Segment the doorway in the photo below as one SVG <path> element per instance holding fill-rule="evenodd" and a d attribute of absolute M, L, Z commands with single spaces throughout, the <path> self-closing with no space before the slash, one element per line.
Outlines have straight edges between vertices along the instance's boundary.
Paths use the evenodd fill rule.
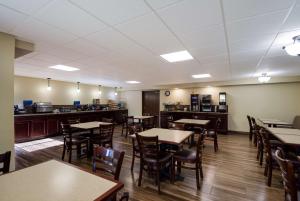
<path fill-rule="evenodd" d="M 154 90 L 156 91 L 143 91 L 142 94 L 142 113 L 145 114 L 150 114 L 151 116 L 155 116 L 159 117 L 160 109 L 160 91 L 158 90 Z M 158 121 L 157 124 L 158 126 Z"/>

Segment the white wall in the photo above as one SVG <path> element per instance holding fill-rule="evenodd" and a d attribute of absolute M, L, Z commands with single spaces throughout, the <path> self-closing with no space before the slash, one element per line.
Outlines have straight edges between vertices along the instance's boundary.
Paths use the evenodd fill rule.
<path fill-rule="evenodd" d="M 47 90 L 47 79 L 42 79 L 26 77 L 15 76 L 14 81 L 14 104 L 23 105 L 23 100 L 28 99 L 32 100 L 35 102 L 51 102 L 55 105 L 72 105 L 74 100 L 80 100 L 82 104 L 91 104 L 94 98 L 100 98 L 100 103 L 103 104 L 107 103 L 108 99 L 115 100 L 119 100 L 119 95 L 117 96 L 114 95 L 114 88 L 108 87 L 102 87 L 101 92 L 103 94 L 99 95 L 98 91 L 98 86 L 92 85 L 80 84 L 80 93 L 76 92 L 77 87 L 76 83 L 58 81 L 52 80 L 50 82 L 52 90 L 50 91 Z"/>
<path fill-rule="evenodd" d="M 1 94 L 0 99 L 1 110 L 0 115 L 0 154 L 7 151 L 11 151 L 12 153 L 10 168 L 11 170 L 15 170 L 14 138 L 14 128 L 13 105 L 13 99 L 14 95 L 13 91 L 14 85 L 14 61 L 15 41 L 15 37 L 0 32 L 0 90 Z"/>
<path fill-rule="evenodd" d="M 248 131 L 248 123 L 246 117 L 247 114 L 257 117 L 266 118 L 274 118 L 289 122 L 292 122 L 295 115 L 300 115 L 300 83 L 280 83 L 276 84 L 250 85 L 243 85 L 219 87 L 212 87 L 188 89 L 177 89 L 170 90 L 172 94 L 168 97 L 164 95 L 165 90 L 161 90 L 160 95 L 160 107 L 163 111 L 163 103 L 174 103 L 179 102 L 182 104 L 190 105 L 190 93 L 203 94 L 211 94 L 213 99 L 214 104 L 218 104 L 218 96 L 219 92 L 227 92 L 227 99 L 229 110 L 229 130 L 238 131 Z M 135 99 L 133 103 L 127 103 L 135 110 L 142 110 L 142 100 L 141 99 Z M 129 92 L 123 92 L 127 94 Z M 136 95 L 139 92 L 135 92 Z"/>
<path fill-rule="evenodd" d="M 121 93 L 121 100 L 126 102 L 126 106 L 128 109 L 128 114 L 131 115 L 142 115 L 142 91 L 125 91 Z"/>

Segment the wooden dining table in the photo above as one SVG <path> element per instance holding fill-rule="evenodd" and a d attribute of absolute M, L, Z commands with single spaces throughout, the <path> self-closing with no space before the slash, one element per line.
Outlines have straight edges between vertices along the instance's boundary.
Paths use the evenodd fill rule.
<path fill-rule="evenodd" d="M 300 146 L 300 129 L 282 128 L 277 128 L 267 127 L 266 129 L 275 137 L 281 141 L 285 144 L 289 145 Z"/>
<path fill-rule="evenodd" d="M 160 143 L 170 144 L 175 145 L 179 145 L 181 144 L 188 138 L 193 134 L 193 131 L 189 131 L 175 130 L 159 128 L 153 128 L 139 133 L 139 135 L 144 136 L 152 137 L 154 136 L 158 136 L 158 139 Z M 130 135 L 130 137 L 134 138 L 137 136 L 133 135 Z"/>
<path fill-rule="evenodd" d="M 292 124 L 287 122 L 276 119 L 272 119 L 258 118 L 259 121 L 266 125 L 268 125 L 268 127 L 272 127 L 283 126 L 292 126 Z"/>
<path fill-rule="evenodd" d="M 107 200 L 115 195 L 124 186 L 123 183 L 106 178 L 83 170 L 69 164 L 54 160 L 51 160 L 46 162 L 0 176 L 0 200 L 3 201 L 98 201 Z"/>

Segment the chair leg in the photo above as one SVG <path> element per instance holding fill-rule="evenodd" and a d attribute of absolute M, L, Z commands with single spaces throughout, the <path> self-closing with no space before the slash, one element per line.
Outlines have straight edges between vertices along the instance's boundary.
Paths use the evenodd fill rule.
<path fill-rule="evenodd" d="M 263 161 L 263 157 L 264 159 L 263 155 L 264 157 L 263 149 L 261 146 L 260 151 L 259 163 L 262 167 Z"/>
<path fill-rule="evenodd" d="M 179 161 L 177 161 L 177 171 L 180 176 L 181 170 L 181 162 Z"/>
<path fill-rule="evenodd" d="M 268 172 L 268 165 L 269 167 L 268 163 L 269 163 L 267 159 L 266 158 L 266 162 L 264 172 L 264 176 L 267 176 Z"/>
<path fill-rule="evenodd" d="M 269 162 L 268 173 L 268 177 L 267 184 L 270 188 L 271 185 L 272 179 L 272 168 L 273 170 L 272 166 L 272 162 Z"/>
<path fill-rule="evenodd" d="M 196 173 L 196 177 L 197 189 L 200 189 L 200 183 L 199 179 L 200 181 L 199 176 L 199 163 L 196 163 L 196 170 L 195 168 Z"/>
<path fill-rule="evenodd" d="M 202 180 L 203 178 L 203 174 L 202 163 L 200 163 L 199 166 L 200 172 L 200 176 Z"/>
<path fill-rule="evenodd" d="M 156 174 L 157 179 L 156 177 L 156 179 L 158 187 L 158 192 L 160 195 L 160 164 L 157 164 L 157 168 L 155 169 L 157 169 Z"/>
<path fill-rule="evenodd" d="M 176 160 L 173 159 L 172 162 L 172 183 L 176 182 L 175 181 L 176 173 L 175 168 L 176 164 Z"/>
<path fill-rule="evenodd" d="M 132 157 L 131 170 L 132 171 L 133 171 L 135 158 L 135 151 L 133 149 Z"/>
<path fill-rule="evenodd" d="M 142 177 L 143 173 L 143 162 L 141 159 L 140 164 L 140 170 L 139 175 L 138 186 L 141 186 Z"/>
<path fill-rule="evenodd" d="M 62 160 L 64 160 L 66 148 L 66 146 L 64 142 L 62 155 Z"/>
<path fill-rule="evenodd" d="M 217 140 L 214 140 L 214 151 L 217 152 L 218 150 L 218 144 Z"/>
<path fill-rule="evenodd" d="M 67 162 L 71 163 L 72 153 L 72 145 L 69 149 L 69 161 Z"/>
<path fill-rule="evenodd" d="M 122 125 L 122 129 L 121 136 L 123 136 L 124 126 L 124 122 Z"/>
<path fill-rule="evenodd" d="M 81 154 L 81 144 L 78 144 L 76 149 L 77 151 L 77 158 L 80 158 Z"/>

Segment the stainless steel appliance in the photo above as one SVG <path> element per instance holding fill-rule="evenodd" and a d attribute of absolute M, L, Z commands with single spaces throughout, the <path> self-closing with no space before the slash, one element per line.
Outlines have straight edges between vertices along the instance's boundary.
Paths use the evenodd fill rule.
<path fill-rule="evenodd" d="M 212 100 L 211 95 L 202 95 L 201 104 L 201 111 L 204 112 L 212 112 L 213 108 L 212 107 Z"/>
<path fill-rule="evenodd" d="M 49 113 L 53 112 L 53 107 L 51 103 L 49 102 L 35 102 L 37 103 L 33 103 L 35 104 L 33 105 L 35 113 Z"/>
<path fill-rule="evenodd" d="M 199 94 L 191 94 L 191 111 L 199 111 L 200 109 L 200 101 Z"/>
<path fill-rule="evenodd" d="M 221 112 L 227 112 L 228 108 L 226 101 L 226 92 L 220 92 L 219 95 L 219 102 L 218 111 Z"/>

